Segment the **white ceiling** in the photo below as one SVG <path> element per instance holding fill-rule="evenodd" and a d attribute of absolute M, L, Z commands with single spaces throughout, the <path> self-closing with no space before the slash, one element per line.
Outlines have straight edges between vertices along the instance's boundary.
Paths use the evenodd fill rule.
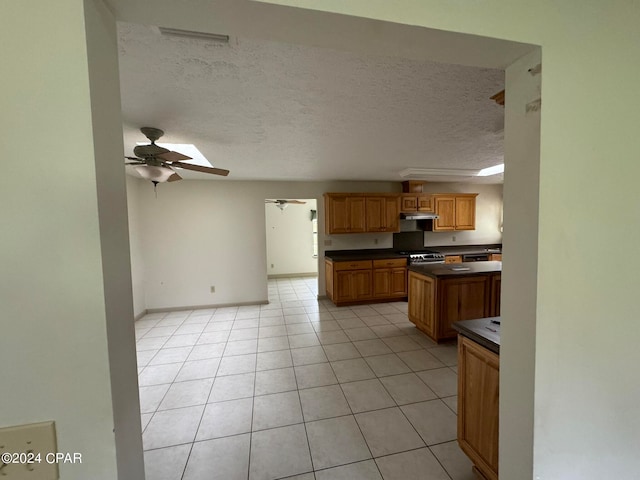
<path fill-rule="evenodd" d="M 407 168 L 481 169 L 503 162 L 503 109 L 488 98 L 504 88 L 504 71 L 496 69 L 454 65 L 423 60 L 286 43 L 232 35 L 227 46 L 207 40 L 163 36 L 156 27 L 118 22 L 122 106 L 126 155 L 131 155 L 136 142 L 146 140 L 138 130 L 142 125 L 162 128 L 167 132 L 160 142 L 195 144 L 214 166 L 231 170 L 228 179 L 247 180 L 379 180 L 402 181 L 399 172 Z M 220 180 L 218 176 L 180 171 L 182 177 Z M 472 179 L 484 183 L 502 182 L 502 175 Z M 468 181 L 468 178 L 432 177 L 434 181 Z"/>

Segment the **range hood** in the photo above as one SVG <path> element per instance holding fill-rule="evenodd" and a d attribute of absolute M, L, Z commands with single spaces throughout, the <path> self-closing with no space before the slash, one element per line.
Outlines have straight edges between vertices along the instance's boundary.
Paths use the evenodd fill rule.
<path fill-rule="evenodd" d="M 412 212 L 410 213 L 400 213 L 400 219 L 405 220 L 432 220 L 440 218 L 436 213 L 422 212 Z"/>

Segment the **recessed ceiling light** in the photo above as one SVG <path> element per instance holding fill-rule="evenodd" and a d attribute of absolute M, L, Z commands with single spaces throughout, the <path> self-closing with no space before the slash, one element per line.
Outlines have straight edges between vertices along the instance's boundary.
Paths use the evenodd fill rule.
<path fill-rule="evenodd" d="M 192 144 L 182 144 L 160 143 L 155 144 L 159 146 L 175 152 L 181 153 L 188 156 L 192 158 L 191 160 L 183 161 L 181 162 L 197 165 L 208 167 L 212 167 L 213 166 L 196 147 Z M 137 142 L 138 145 L 148 145 L 147 143 Z"/>
<path fill-rule="evenodd" d="M 504 164 L 500 164 L 491 167 L 485 168 L 481 170 L 477 173 L 477 176 L 489 176 L 499 174 L 504 172 Z"/>

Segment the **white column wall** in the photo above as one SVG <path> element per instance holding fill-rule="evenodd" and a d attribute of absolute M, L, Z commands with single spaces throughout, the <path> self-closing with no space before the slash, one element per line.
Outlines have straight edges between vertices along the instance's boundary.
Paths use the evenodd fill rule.
<path fill-rule="evenodd" d="M 141 478 L 142 468 L 141 449 L 132 448 L 136 441 L 118 445 L 121 430 L 136 433 L 124 420 L 139 421 L 136 389 L 122 397 L 113 381 L 129 382 L 135 367 L 127 331 L 132 329 L 130 284 L 124 192 L 124 178 L 104 162 L 118 147 L 119 112 L 108 104 L 119 105 L 116 68 L 114 88 L 89 77 L 112 67 L 115 54 L 114 19 L 100 3 L 76 1 L 46 2 L 27 0 L 20 2 L 3 2 L 0 8 L 0 53 L 3 63 L 0 127 L 4 159 L 0 185 L 2 234 L 0 238 L 2 273 L 0 277 L 0 364 L 0 426 L 17 425 L 50 420 L 56 421 L 58 451 L 83 453 L 83 464 L 60 464 L 61 479 L 88 479 Z M 116 373 L 109 361 L 121 355 L 125 370 Z M 114 203 L 113 217 L 103 203 L 112 188 Z M 98 105 L 105 108 L 104 125 L 92 114 Z M 130 448 L 129 455 L 120 457 L 121 447 Z M 115 138 L 116 149 L 105 146 Z M 113 342 L 123 338 L 124 348 Z M 107 128 L 100 133 L 93 128 Z"/>

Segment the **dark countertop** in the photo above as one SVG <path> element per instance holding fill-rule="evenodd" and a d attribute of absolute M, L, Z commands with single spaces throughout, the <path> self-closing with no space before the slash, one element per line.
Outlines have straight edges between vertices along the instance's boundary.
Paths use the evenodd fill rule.
<path fill-rule="evenodd" d="M 453 323 L 453 328 L 463 335 L 497 354 L 500 354 L 500 325 L 491 322 L 494 321 L 500 321 L 501 317 L 491 317 L 482 319 L 461 321 Z"/>
<path fill-rule="evenodd" d="M 473 262 L 450 264 L 431 264 L 409 265 L 409 270 L 420 274 L 437 278 L 459 276 L 467 276 L 483 274 L 496 273 L 501 272 L 502 265 L 502 261 L 489 261 L 481 262 Z"/>
<path fill-rule="evenodd" d="M 362 250 L 345 250 L 325 251 L 325 258 L 335 261 L 347 261 L 372 260 L 398 258 L 407 258 L 407 255 L 400 255 L 395 249 L 366 249 Z"/>
<path fill-rule="evenodd" d="M 492 244 L 490 245 L 475 245 L 453 246 L 429 246 L 424 248 L 436 251 L 445 255 L 462 255 L 467 254 L 490 253 L 501 253 L 502 247 L 500 244 Z"/>

